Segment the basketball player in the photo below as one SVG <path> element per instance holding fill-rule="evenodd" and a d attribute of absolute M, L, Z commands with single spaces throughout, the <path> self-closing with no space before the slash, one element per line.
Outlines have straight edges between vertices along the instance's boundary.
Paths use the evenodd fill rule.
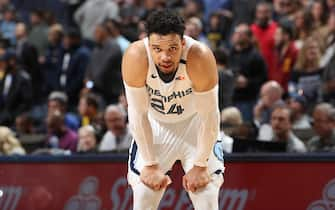
<path fill-rule="evenodd" d="M 186 173 L 183 178 L 183 186 L 188 193 L 196 210 L 218 210 L 218 197 L 219 189 L 223 182 L 223 154 L 219 143 L 215 144 L 218 138 L 219 124 L 217 72 L 215 60 L 211 51 L 205 46 L 187 36 L 183 35 L 185 27 L 183 19 L 169 10 L 154 11 L 148 18 L 146 28 L 148 37 L 133 43 L 128 49 L 123 57 L 122 70 L 128 104 L 129 124 L 134 140 L 130 151 L 128 180 L 133 189 L 134 197 L 134 210 L 153 210 L 157 208 L 166 188 L 172 182 L 166 173 L 170 170 L 176 160 L 180 160 L 183 168 Z"/>

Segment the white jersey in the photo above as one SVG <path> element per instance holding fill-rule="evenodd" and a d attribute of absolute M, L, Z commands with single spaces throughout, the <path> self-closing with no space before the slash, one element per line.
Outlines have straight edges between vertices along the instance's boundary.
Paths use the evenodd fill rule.
<path fill-rule="evenodd" d="M 167 123 L 175 123 L 186 119 L 194 115 L 196 112 L 193 99 L 193 94 L 192 83 L 187 73 L 186 67 L 187 57 L 188 52 L 192 45 L 197 42 L 197 41 L 187 36 L 184 36 L 186 43 L 186 45 L 182 53 L 181 59 L 175 76 L 171 82 L 167 83 L 161 80 L 158 74 L 155 63 L 154 63 L 149 49 L 148 38 L 145 38 L 144 41 L 145 46 L 148 57 L 148 61 L 149 65 L 148 70 L 146 81 L 146 86 L 150 101 L 149 111 L 149 115 L 155 120 Z"/>
<path fill-rule="evenodd" d="M 148 57 L 149 65 L 146 81 L 146 86 L 150 101 L 148 118 L 152 129 L 154 154 L 158 161 L 161 169 L 164 173 L 171 169 L 176 160 L 180 160 L 183 167 L 186 172 L 192 168 L 194 163 L 194 158 L 197 151 L 196 146 L 199 138 L 198 131 L 202 122 L 194 105 L 195 101 L 192 87 L 192 83 L 187 73 L 185 63 L 189 49 L 193 44 L 197 42 L 189 37 L 185 36 L 186 45 L 181 58 L 181 62 L 177 70 L 175 77 L 171 82 L 167 83 L 161 80 L 150 53 L 147 38 L 144 41 Z M 141 182 L 138 176 L 143 166 L 144 162 L 141 156 L 137 151 L 137 144 L 134 140 L 129 152 L 129 170 L 128 179 L 131 184 Z M 223 160 L 223 154 L 222 145 L 219 140 L 215 145 L 212 152 L 209 157 L 208 164 L 208 169 L 211 174 L 219 174 L 224 171 Z"/>

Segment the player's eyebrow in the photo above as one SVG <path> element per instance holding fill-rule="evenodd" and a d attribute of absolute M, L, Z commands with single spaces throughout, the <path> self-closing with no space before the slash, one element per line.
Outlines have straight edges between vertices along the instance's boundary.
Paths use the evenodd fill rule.
<path fill-rule="evenodd" d="M 152 48 L 153 47 L 161 48 L 161 45 L 159 44 L 151 44 Z M 170 47 L 176 47 L 179 45 L 177 43 L 173 43 L 168 45 Z"/>
<path fill-rule="evenodd" d="M 169 44 L 170 48 L 171 46 L 174 47 L 179 45 L 175 43 L 174 43 L 173 44 Z"/>

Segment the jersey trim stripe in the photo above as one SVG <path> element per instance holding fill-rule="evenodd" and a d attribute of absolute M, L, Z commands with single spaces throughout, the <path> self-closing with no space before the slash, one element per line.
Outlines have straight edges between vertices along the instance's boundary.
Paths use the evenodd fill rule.
<path fill-rule="evenodd" d="M 138 146 L 137 148 L 137 145 L 135 141 L 133 141 L 132 148 L 130 154 L 130 159 L 129 166 L 130 168 L 135 174 L 140 175 L 140 173 L 135 167 L 135 162 L 134 164 L 135 160 Z"/>

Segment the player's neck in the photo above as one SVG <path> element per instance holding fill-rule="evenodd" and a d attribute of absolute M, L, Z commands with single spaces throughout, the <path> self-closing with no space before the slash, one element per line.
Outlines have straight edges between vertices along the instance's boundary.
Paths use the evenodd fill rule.
<path fill-rule="evenodd" d="M 168 73 L 165 73 L 160 70 L 158 66 L 156 66 L 157 71 L 159 76 L 165 83 L 169 83 L 170 82 L 174 79 L 175 75 L 176 75 L 177 69 L 172 72 Z"/>

